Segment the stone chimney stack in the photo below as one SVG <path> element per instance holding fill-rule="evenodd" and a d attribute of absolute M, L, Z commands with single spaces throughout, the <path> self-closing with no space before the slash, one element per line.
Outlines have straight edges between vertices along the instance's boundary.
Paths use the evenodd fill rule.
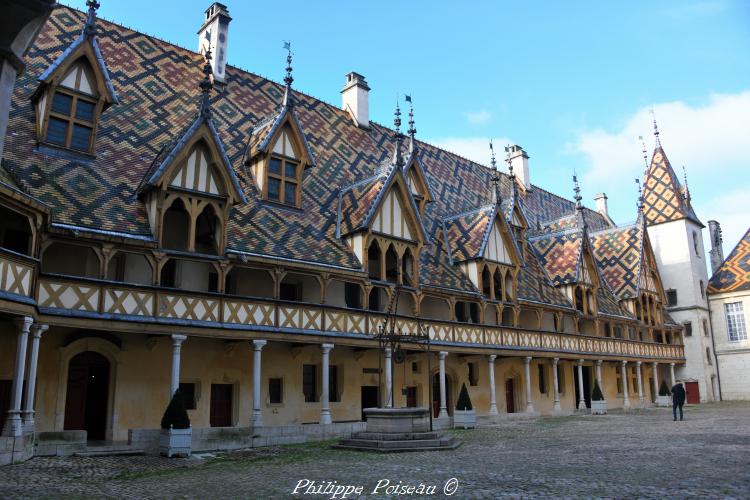
<path fill-rule="evenodd" d="M 342 96 L 342 109 L 349 112 L 357 125 L 362 128 L 369 128 L 370 124 L 369 117 L 369 94 L 370 88 L 365 80 L 365 77 L 355 72 L 350 72 L 346 77 L 346 84 L 341 92 Z"/>
<path fill-rule="evenodd" d="M 605 193 L 598 193 L 594 198 L 596 205 L 597 212 L 605 216 L 605 217 L 609 217 L 608 210 L 608 201 L 607 203 L 608 198 Z"/>
<path fill-rule="evenodd" d="M 709 253 L 711 262 L 712 273 L 715 273 L 724 261 L 722 231 L 719 222 L 712 220 L 708 220 L 709 230 L 709 235 L 711 242 L 711 249 Z"/>
<path fill-rule="evenodd" d="M 227 7 L 219 2 L 214 2 L 205 12 L 204 22 L 198 32 L 199 40 L 199 52 L 203 55 L 210 46 L 212 53 L 212 57 L 211 64 L 213 68 L 213 73 L 214 81 L 224 84 L 227 55 L 228 29 L 229 22 L 233 19 L 229 16 Z"/>
<path fill-rule="evenodd" d="M 528 161 L 529 157 L 522 147 L 517 145 L 510 146 L 510 161 L 513 167 L 514 174 L 524 189 L 529 190 L 531 187 Z"/>

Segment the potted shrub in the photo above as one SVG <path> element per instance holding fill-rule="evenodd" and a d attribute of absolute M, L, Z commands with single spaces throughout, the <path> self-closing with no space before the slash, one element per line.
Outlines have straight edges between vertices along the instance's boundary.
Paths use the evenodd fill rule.
<path fill-rule="evenodd" d="M 597 380 L 595 380 L 594 387 L 592 392 L 591 409 L 591 414 L 596 415 L 600 415 L 607 414 L 607 402 L 605 399 Z"/>
<path fill-rule="evenodd" d="M 669 388 L 666 383 L 666 381 L 662 380 L 656 399 L 656 405 L 660 407 L 666 407 L 670 406 L 670 392 Z"/>
<path fill-rule="evenodd" d="M 472 406 L 468 392 L 468 391 L 464 383 L 462 386 L 457 403 L 453 418 L 453 422 L 454 428 L 476 428 L 476 413 Z"/>
<path fill-rule="evenodd" d="M 175 392 L 169 404 L 166 409 L 161 422 L 161 431 L 159 443 L 160 454 L 168 457 L 177 456 L 188 456 L 191 454 L 192 438 L 192 430 L 185 406 L 184 399 L 179 388 Z"/>

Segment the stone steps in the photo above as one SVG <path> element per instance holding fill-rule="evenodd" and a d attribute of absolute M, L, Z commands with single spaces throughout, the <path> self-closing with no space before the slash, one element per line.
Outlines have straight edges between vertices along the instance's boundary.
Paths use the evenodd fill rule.
<path fill-rule="evenodd" d="M 85 457 L 116 456 L 131 456 L 142 455 L 144 454 L 144 450 L 125 443 L 116 443 L 116 444 L 93 446 L 87 446 L 85 450 L 76 452 L 72 456 Z"/>
<path fill-rule="evenodd" d="M 375 440 L 349 439 L 343 440 L 333 447 L 339 449 L 346 449 L 362 451 L 393 452 L 420 451 L 426 451 L 449 450 L 457 448 L 460 444 L 454 437 L 444 437 L 439 439 L 413 440 Z"/>
<path fill-rule="evenodd" d="M 372 432 L 365 431 L 353 433 L 351 439 L 360 440 L 393 441 L 429 440 L 441 439 L 442 434 L 436 431 L 428 432 L 398 433 Z"/>

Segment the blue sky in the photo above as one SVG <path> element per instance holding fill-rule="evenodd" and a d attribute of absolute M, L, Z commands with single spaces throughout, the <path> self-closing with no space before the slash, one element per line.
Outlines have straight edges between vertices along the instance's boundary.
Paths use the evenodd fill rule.
<path fill-rule="evenodd" d="M 750 139 L 750 1 L 735 0 L 525 2 L 385 1 L 373 2 L 317 1 L 256 2 L 224 0 L 233 19 L 229 33 L 228 63 L 281 81 L 284 63 L 283 39 L 293 41 L 295 88 L 338 105 L 345 74 L 353 70 L 365 75 L 371 87 L 370 100 L 371 119 L 391 125 L 395 98 L 406 93 L 413 95 L 419 137 L 486 164 L 488 138 L 521 144 L 530 156 L 531 181 L 556 193 L 572 197 L 571 174 L 578 170 L 585 202 L 592 207 L 595 193 L 607 192 L 612 216 L 620 224 L 634 219 L 636 194 L 633 178 L 642 176 L 643 162 L 637 135 L 645 136 L 650 155 L 653 145 L 650 109 L 654 108 L 666 153 L 681 176 L 682 164 L 687 168 L 695 208 L 703 222 L 714 218 L 724 225 L 726 255 L 750 224 Z M 117 1 L 101 0 L 101 16 L 195 50 L 197 34 L 208 0 Z M 84 0 L 62 2 L 83 9 Z"/>

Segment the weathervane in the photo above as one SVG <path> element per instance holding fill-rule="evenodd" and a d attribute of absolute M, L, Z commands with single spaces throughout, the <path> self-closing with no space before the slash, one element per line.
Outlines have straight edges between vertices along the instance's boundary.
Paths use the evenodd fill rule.
<path fill-rule="evenodd" d="M 100 3 L 96 0 L 87 0 L 86 4 L 89 8 L 86 21 L 83 30 L 83 34 L 87 37 L 91 37 L 95 36 L 96 32 L 96 10 L 100 7 Z"/>

